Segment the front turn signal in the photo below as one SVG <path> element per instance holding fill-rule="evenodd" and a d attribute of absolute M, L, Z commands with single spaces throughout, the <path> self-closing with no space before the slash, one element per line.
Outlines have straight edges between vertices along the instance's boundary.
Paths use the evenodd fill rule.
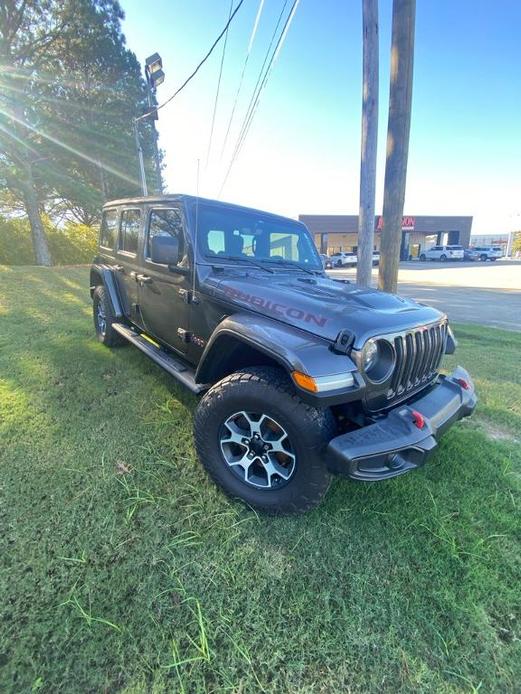
<path fill-rule="evenodd" d="M 292 377 L 297 386 L 309 392 L 316 393 L 320 393 L 334 391 L 353 387 L 355 383 L 353 374 L 350 372 L 314 377 L 299 371 L 292 371 Z"/>
<path fill-rule="evenodd" d="M 292 377 L 296 384 L 303 389 L 312 392 L 318 392 L 318 388 L 314 378 L 308 375 L 298 371 L 292 371 Z"/>

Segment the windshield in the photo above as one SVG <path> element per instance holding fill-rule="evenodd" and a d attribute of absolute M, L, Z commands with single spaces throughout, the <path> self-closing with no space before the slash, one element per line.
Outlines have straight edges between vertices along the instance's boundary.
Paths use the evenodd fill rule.
<path fill-rule="evenodd" d="M 268 263 L 273 267 L 278 262 L 281 267 L 287 268 L 292 266 L 322 272 L 323 267 L 312 239 L 306 228 L 299 223 L 253 212 L 246 212 L 200 204 L 198 211 L 198 244 L 202 254 L 207 258 L 218 259 L 250 259 L 258 263 Z"/>

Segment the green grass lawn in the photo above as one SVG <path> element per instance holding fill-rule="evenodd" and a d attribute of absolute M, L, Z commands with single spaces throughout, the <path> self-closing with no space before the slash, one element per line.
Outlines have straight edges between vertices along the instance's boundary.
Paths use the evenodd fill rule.
<path fill-rule="evenodd" d="M 456 325 L 460 345 L 456 359 L 473 373 L 481 400 L 474 418 L 453 427 L 426 468 L 406 476 L 371 486 L 336 479 L 322 507 L 302 517 L 265 518 L 226 498 L 207 478 L 194 453 L 190 426 L 196 399 L 131 346 L 110 351 L 94 339 L 86 269 L 0 269 L 0 690 L 6 692 L 253 692 L 422 692 L 519 691 L 521 676 L 520 585 L 521 471 L 521 334 Z"/>

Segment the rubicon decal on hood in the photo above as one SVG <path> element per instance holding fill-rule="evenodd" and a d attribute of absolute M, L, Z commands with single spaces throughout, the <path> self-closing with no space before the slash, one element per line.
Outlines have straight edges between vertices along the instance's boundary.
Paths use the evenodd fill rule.
<path fill-rule="evenodd" d="M 223 290 L 229 299 L 246 303 L 256 308 L 262 309 L 279 317 L 286 317 L 323 327 L 327 322 L 328 318 L 308 312 L 295 307 L 292 307 L 280 302 L 274 302 L 257 295 L 251 294 L 229 287 L 223 287 Z"/>

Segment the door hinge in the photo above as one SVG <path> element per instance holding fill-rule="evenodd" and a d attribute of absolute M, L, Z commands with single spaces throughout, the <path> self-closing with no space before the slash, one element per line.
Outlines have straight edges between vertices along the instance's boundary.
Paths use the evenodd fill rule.
<path fill-rule="evenodd" d="M 182 288 L 179 288 L 178 292 L 184 303 L 190 304 L 191 303 L 195 304 L 199 304 L 199 299 L 194 295 L 193 291 Z"/>
<path fill-rule="evenodd" d="M 185 343 L 189 343 L 191 341 L 192 333 L 187 330 L 180 328 L 178 328 L 177 333 L 178 337 Z"/>

